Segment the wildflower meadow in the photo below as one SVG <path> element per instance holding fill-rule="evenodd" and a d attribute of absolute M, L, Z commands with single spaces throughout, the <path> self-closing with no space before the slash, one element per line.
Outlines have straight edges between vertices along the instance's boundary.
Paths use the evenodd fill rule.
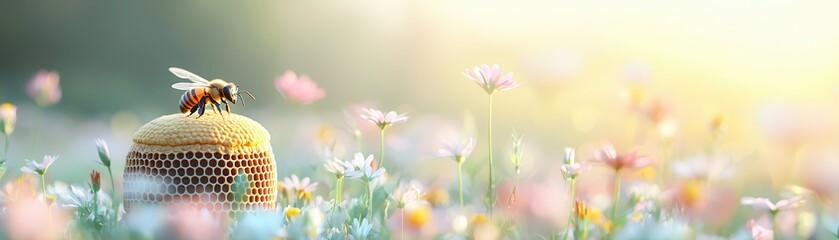
<path fill-rule="evenodd" d="M 645 3 L 542 2 L 537 3 L 395 2 L 301 3 L 273 2 L 258 6 L 208 2 L 100 3 L 29 1 L 5 4 L 0 15 L 0 125 L 0 235 L 2 239 L 701 239 L 839 239 L 839 73 L 834 66 L 839 52 L 836 3 L 649 2 Z"/>

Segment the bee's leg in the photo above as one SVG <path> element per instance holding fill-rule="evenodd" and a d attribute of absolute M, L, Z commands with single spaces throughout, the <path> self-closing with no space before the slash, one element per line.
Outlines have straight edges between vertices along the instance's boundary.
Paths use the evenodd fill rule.
<path fill-rule="evenodd" d="M 190 110 L 190 114 L 188 115 L 187 116 L 187 117 L 191 116 L 198 110 L 200 106 L 197 104 L 193 106 Z"/>
<path fill-rule="evenodd" d="M 219 116 L 220 114 L 223 118 L 224 116 L 221 111 L 221 104 L 219 102 L 215 102 L 214 105 L 215 107 L 214 108 L 219 114 Z"/>
<path fill-rule="evenodd" d="M 211 103 L 211 107 L 218 113 L 224 117 L 222 114 L 221 109 L 222 111 L 221 107 L 220 102 L 218 102 L 214 100 L 212 98 L 210 99 Z"/>
<path fill-rule="evenodd" d="M 204 114 L 207 102 L 207 98 L 209 98 L 205 96 L 200 100 L 198 104 L 199 104 L 198 114 L 199 114 L 197 118 L 200 118 Z"/>
<path fill-rule="evenodd" d="M 229 103 L 228 102 L 223 100 L 224 101 L 222 101 L 225 105 L 226 110 L 228 114 L 229 116 L 231 112 L 230 111 Z"/>
<path fill-rule="evenodd" d="M 211 98 L 208 99 L 211 110 L 212 111 L 220 111 L 215 108 L 216 101 Z"/>

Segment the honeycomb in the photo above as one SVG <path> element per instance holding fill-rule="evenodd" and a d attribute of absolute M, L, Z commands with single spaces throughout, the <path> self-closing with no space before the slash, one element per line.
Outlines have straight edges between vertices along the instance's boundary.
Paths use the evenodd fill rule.
<path fill-rule="evenodd" d="M 187 117 L 181 114 L 166 115 L 153 120 L 143 126 L 135 133 L 132 145 L 126 158 L 124 181 L 125 194 L 124 199 L 126 209 L 141 205 L 174 204 L 187 204 L 194 207 L 205 208 L 212 212 L 234 213 L 252 211 L 258 209 L 275 209 L 276 197 L 276 166 L 270 143 L 270 136 L 260 124 L 246 117 L 234 114 L 207 112 L 201 118 Z M 244 174 L 248 187 L 240 201 L 236 201 L 234 181 L 240 172 Z"/>

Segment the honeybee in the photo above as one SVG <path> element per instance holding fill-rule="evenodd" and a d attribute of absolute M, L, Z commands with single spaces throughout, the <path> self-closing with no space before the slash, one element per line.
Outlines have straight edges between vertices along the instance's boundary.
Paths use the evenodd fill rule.
<path fill-rule="evenodd" d="M 238 97 L 241 97 L 241 93 L 245 93 L 255 100 L 255 97 L 247 91 L 239 90 L 236 84 L 227 82 L 221 79 L 216 79 L 209 81 L 189 71 L 180 68 L 172 67 L 168 70 L 179 78 L 189 80 L 192 82 L 182 82 L 173 84 L 172 88 L 185 91 L 180 100 L 179 105 L 181 113 L 190 112 L 186 117 L 193 115 L 197 110 L 199 119 L 204 114 L 206 105 L 210 104 L 211 108 L 221 114 L 221 104 L 224 104 L 228 114 L 230 114 L 230 108 L 228 102 L 235 104 Z"/>

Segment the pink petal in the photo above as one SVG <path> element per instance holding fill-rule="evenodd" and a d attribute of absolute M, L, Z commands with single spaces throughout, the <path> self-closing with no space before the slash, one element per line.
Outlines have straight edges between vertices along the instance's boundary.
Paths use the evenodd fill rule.
<path fill-rule="evenodd" d="M 493 76 L 489 79 L 493 79 L 493 82 L 497 81 L 503 70 L 502 69 L 499 64 L 493 64 L 490 70 L 491 71 L 490 75 Z"/>
<path fill-rule="evenodd" d="M 760 198 L 745 197 L 741 198 L 741 204 L 746 205 L 752 206 L 753 208 L 761 210 L 772 210 L 776 207 L 769 200 L 765 198 Z"/>

